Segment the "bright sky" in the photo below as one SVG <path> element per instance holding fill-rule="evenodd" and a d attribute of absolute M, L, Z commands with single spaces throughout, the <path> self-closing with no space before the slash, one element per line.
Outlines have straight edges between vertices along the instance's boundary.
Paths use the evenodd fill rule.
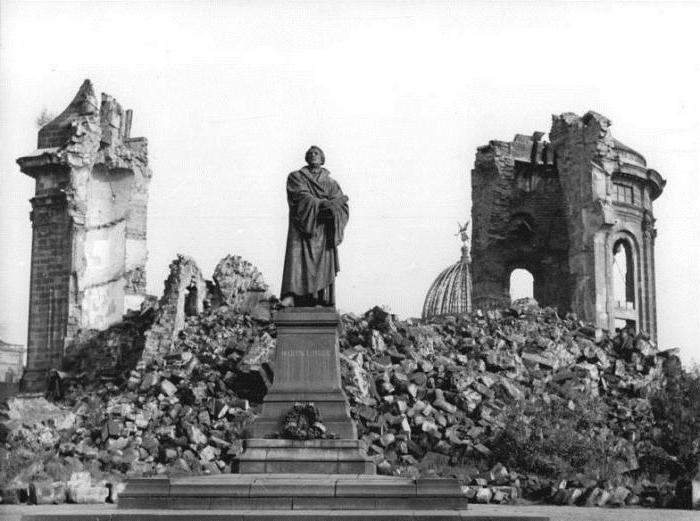
<path fill-rule="evenodd" d="M 57 114 L 68 104 L 85 78 L 135 112 L 132 135 L 148 137 L 153 178 L 150 188 L 148 290 L 160 296 L 169 263 L 178 252 L 192 255 L 208 277 L 226 253 L 240 254 L 260 268 L 275 294 L 280 288 L 287 222 L 285 175 L 303 165 L 303 154 L 311 143 L 324 148 L 328 168 L 350 198 L 351 218 L 341 250 L 341 270 L 336 287 L 341 310 L 361 312 L 378 303 L 403 317 L 419 316 L 427 288 L 440 271 L 460 258 L 457 224 L 470 216 L 470 174 L 477 145 L 550 128 L 552 114 L 596 110 L 613 120 L 612 135 L 641 152 L 669 183 L 654 208 L 658 229 L 656 260 L 660 347 L 681 347 L 684 360 L 700 359 L 700 214 L 700 54 L 700 3 L 646 2 L 357 2 L 133 2 L 31 2 L 2 0 L 0 8 L 0 339 L 26 344 L 31 229 L 28 216 L 34 181 L 19 172 L 15 159 L 36 149 L 35 117 L 45 108 Z"/>

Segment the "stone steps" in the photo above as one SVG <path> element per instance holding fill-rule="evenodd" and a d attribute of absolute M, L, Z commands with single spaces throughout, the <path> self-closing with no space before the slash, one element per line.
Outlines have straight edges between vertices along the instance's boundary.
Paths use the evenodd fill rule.
<path fill-rule="evenodd" d="M 457 481 L 450 479 L 415 479 L 359 474 L 230 474 L 224 475 L 172 478 L 153 478 L 131 479 L 119 498 L 119 509 L 159 509 L 248 510 L 368 510 L 379 511 L 405 509 L 425 511 L 438 509 L 463 510 L 467 509 L 467 501 Z"/>
<path fill-rule="evenodd" d="M 498 515 L 468 514 L 466 510 L 444 510 L 420 511 L 403 509 L 379 512 L 372 510 L 338 511 L 318 511 L 300 510 L 283 512 L 278 510 L 236 511 L 186 510 L 173 511 L 133 510 L 134 511 L 106 509 L 71 514 L 61 513 L 52 514 L 42 513 L 23 515 L 21 521 L 191 521 L 195 520 L 200 521 L 549 521 L 548 517 L 537 517 L 522 515 Z"/>

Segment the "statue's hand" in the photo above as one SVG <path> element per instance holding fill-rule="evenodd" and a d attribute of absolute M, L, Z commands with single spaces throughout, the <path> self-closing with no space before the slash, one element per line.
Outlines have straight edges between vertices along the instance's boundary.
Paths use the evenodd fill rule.
<path fill-rule="evenodd" d="M 325 220 L 333 218 L 335 208 L 333 202 L 330 200 L 322 199 L 319 205 L 319 218 Z"/>

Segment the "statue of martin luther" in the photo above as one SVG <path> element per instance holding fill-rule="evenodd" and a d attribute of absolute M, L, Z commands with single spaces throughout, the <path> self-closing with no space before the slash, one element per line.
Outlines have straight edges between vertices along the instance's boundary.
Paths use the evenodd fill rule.
<path fill-rule="evenodd" d="M 307 166 L 289 174 L 287 180 L 287 197 L 289 208 L 289 222 L 281 294 L 281 305 L 286 306 L 304 307 L 319 306 L 335 306 L 334 279 L 339 270 L 337 246 L 342 242 L 344 230 L 348 220 L 348 197 L 344 195 L 338 183 L 330 177 L 329 171 L 322 166 L 325 162 L 325 155 L 319 147 L 312 146 L 306 153 Z"/>

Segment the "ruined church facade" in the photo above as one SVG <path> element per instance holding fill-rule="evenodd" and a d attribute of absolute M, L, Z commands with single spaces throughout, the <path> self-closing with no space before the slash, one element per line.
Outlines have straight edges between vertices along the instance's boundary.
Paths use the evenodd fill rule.
<path fill-rule="evenodd" d="M 561 311 L 574 311 L 578 317 L 610 331 L 623 327 L 645 332 L 656 340 L 657 330 L 654 260 L 655 222 L 651 203 L 662 194 L 665 181 L 657 171 L 647 167 L 645 157 L 612 137 L 609 119 L 589 111 L 583 118 L 571 113 L 554 116 L 548 142 L 543 140 L 544 134 L 538 131 L 531 136 L 517 135 L 512 142 L 494 141 L 478 149 L 472 176 L 472 266 L 474 307 L 498 306 L 509 303 L 510 276 L 514 269 L 525 269 L 533 276 L 533 297 L 542 305 L 555 306 Z"/>
<path fill-rule="evenodd" d="M 123 109 L 113 97 L 103 93 L 98 103 L 91 81 L 85 80 L 73 100 L 63 112 L 39 130 L 37 150 L 17 160 L 22 172 L 35 180 L 35 195 L 31 200 L 32 245 L 27 352 L 27 364 L 21 387 L 25 392 L 44 389 L 48 369 L 59 368 L 66 347 L 80 330 L 102 330 L 119 321 L 127 310 L 139 308 L 146 291 L 145 265 L 147 260 L 146 237 L 146 222 L 149 180 L 147 139 L 130 136 L 132 111 Z"/>

